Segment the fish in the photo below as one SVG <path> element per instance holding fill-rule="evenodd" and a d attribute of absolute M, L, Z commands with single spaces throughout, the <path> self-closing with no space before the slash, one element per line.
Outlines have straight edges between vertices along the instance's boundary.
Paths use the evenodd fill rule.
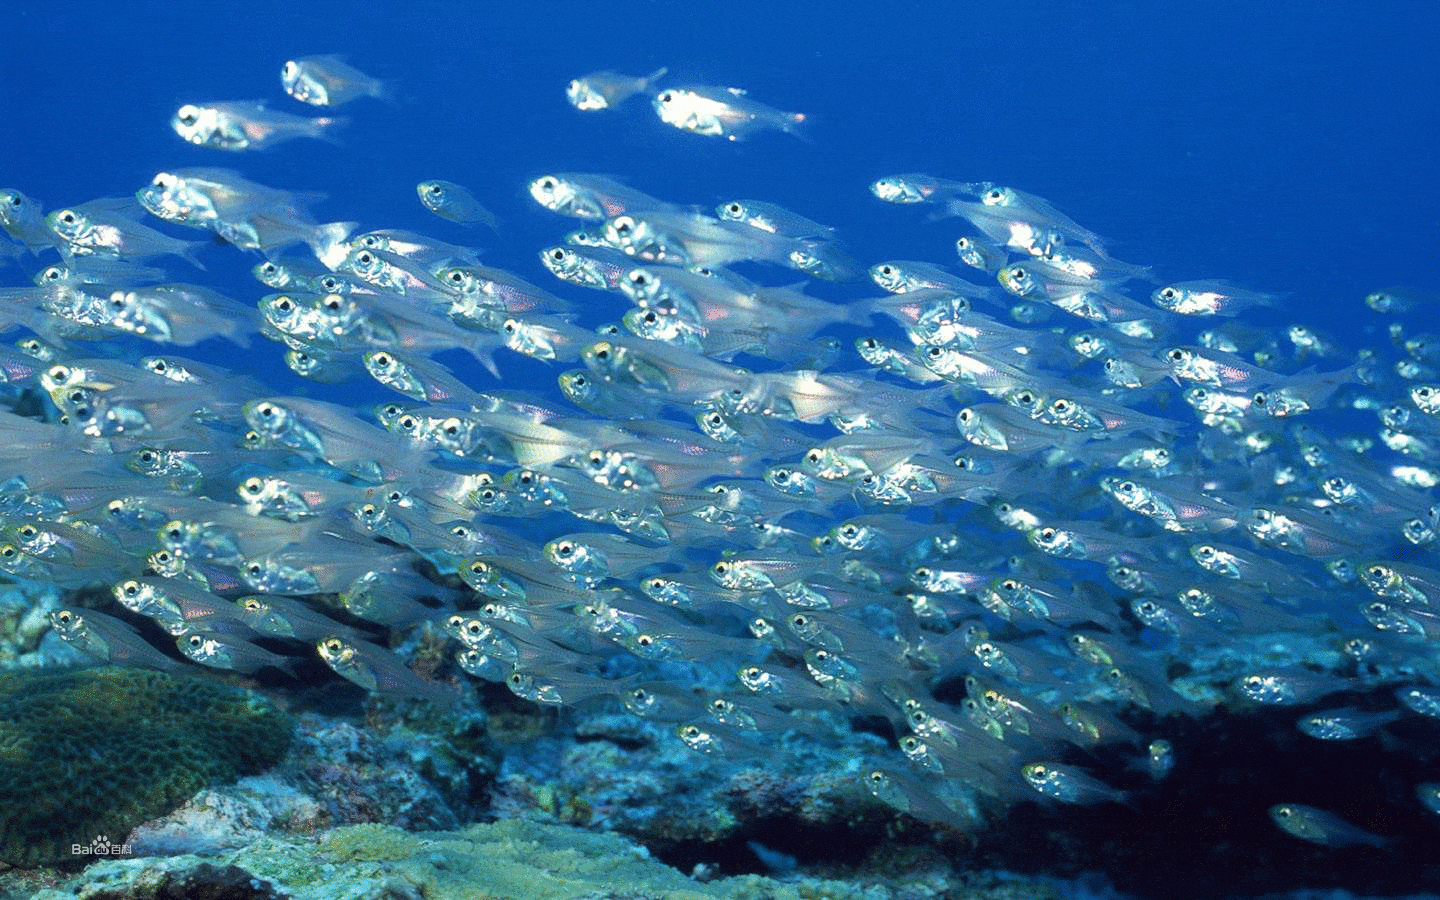
<path fill-rule="evenodd" d="M 171 122 L 173 128 L 180 137 L 189 143 L 229 151 L 262 150 L 292 139 L 304 137 L 334 142 L 331 130 L 343 126 L 346 120 L 338 117 L 302 117 L 269 109 L 264 100 L 185 104 L 178 108 Z"/>
<path fill-rule="evenodd" d="M 1270 818 L 1279 828 L 1292 836 L 1308 842 L 1333 847 L 1363 846 L 1382 847 L 1388 843 L 1386 838 L 1363 830 L 1324 810 L 1296 803 L 1273 804 L 1268 810 Z"/>
<path fill-rule="evenodd" d="M 365 96 L 387 101 L 391 99 L 391 90 L 387 84 L 363 73 L 346 63 L 342 57 L 335 55 L 314 55 L 286 61 L 281 68 L 281 82 L 285 92 L 298 101 L 314 106 L 333 107 L 343 105 Z"/>
<path fill-rule="evenodd" d="M 197 268 L 204 268 L 196 255 L 197 244 L 168 236 L 137 221 L 136 204 L 128 198 L 94 200 L 74 206 L 54 210 L 45 217 L 45 222 L 67 254 L 75 257 L 92 256 L 129 260 L 144 260 L 163 255 L 173 255 L 185 259 Z"/>
<path fill-rule="evenodd" d="M 53 211 L 41 235 L 29 195 L 1 219 L 16 242 L 0 309 L 12 343 L 0 353 L 0 571 L 68 594 L 49 621 L 57 634 L 111 662 L 168 667 L 214 665 L 296 690 L 295 666 L 319 654 L 304 678 L 447 707 L 486 681 L 536 704 L 621 709 L 664 725 L 656 734 L 728 760 L 767 760 L 791 742 L 830 741 L 852 721 L 886 737 L 841 779 L 919 820 L 960 829 L 1025 799 L 1077 804 L 1140 801 L 1184 778 L 1204 779 L 1183 717 L 1271 719 L 1314 740 L 1404 742 L 1409 729 L 1440 716 L 1432 643 L 1440 638 L 1440 575 L 1427 559 L 1440 541 L 1440 348 L 1422 294 L 1385 288 L 1354 301 L 1385 317 L 1378 330 L 1328 334 L 1303 322 L 1273 326 L 1285 295 L 1180 279 L 1110 257 L 1105 241 L 1051 200 L 968 173 L 891 175 L 855 184 L 846 219 L 883 222 L 887 247 L 851 245 L 865 230 L 810 221 L 802 177 L 770 197 L 743 185 L 654 177 L 654 197 L 643 165 L 605 175 L 516 165 L 474 186 L 480 195 L 528 194 L 537 235 L 508 229 L 493 250 L 434 237 L 405 210 L 365 231 L 311 213 L 350 206 L 376 219 L 376 198 L 266 186 L 255 168 L 147 168 L 149 182 Z M 728 90 L 620 86 L 656 99 L 665 123 L 730 141 L 810 124 Z M 180 124 L 203 143 L 252 149 L 334 130 L 331 119 L 285 119 L 252 103 L 200 110 Z M 1372 844 L 1261 784 L 1255 799 L 1288 808 L 1283 825 L 1330 846 Z M 491 224 L 451 182 L 421 182 L 417 196 L 453 224 Z M 200 229 L 204 262 L 263 284 L 248 294 L 195 264 L 199 247 L 168 232 Z M 403 120 L 418 146 L 429 138 L 424 115 Z"/>
<path fill-rule="evenodd" d="M 653 106 L 661 121 L 683 131 L 704 136 L 719 137 L 732 142 L 740 140 L 757 131 L 771 129 L 801 137 L 801 126 L 806 120 L 805 114 L 778 110 L 748 98 L 745 90 L 737 88 L 690 87 L 661 90 L 653 99 Z"/>
<path fill-rule="evenodd" d="M 1069 804 L 1085 804 L 1101 802 L 1123 802 L 1124 794 L 1076 768 L 1055 763 L 1033 762 L 1021 766 L 1021 773 L 1027 784 L 1042 795 Z"/>
<path fill-rule="evenodd" d="M 668 68 L 663 67 L 643 77 L 627 76 L 610 71 L 598 71 L 570 81 L 566 87 L 566 96 L 571 105 L 582 111 L 595 111 L 613 108 L 633 96 L 651 91 L 668 72 Z"/>
<path fill-rule="evenodd" d="M 0 190 L 0 227 L 33 254 L 56 245 L 54 237 L 47 223 L 40 203 L 22 192 L 14 189 Z"/>
<path fill-rule="evenodd" d="M 461 225 L 483 224 L 493 229 L 497 226 L 495 216 L 478 202 L 466 188 L 453 182 L 441 180 L 428 180 L 418 183 L 416 190 L 423 205 L 438 216 Z"/>
<path fill-rule="evenodd" d="M 319 640 L 315 645 L 320 658 L 338 674 L 367 690 L 399 696 L 420 699 L 447 706 L 459 700 L 460 692 L 452 686 L 422 678 L 389 651 L 364 641 L 350 640 L 333 635 Z"/>

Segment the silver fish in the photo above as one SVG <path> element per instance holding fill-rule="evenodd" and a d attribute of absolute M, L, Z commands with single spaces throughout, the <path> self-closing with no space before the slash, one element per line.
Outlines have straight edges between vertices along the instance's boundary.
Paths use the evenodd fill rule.
<path fill-rule="evenodd" d="M 390 100 L 390 90 L 384 82 L 364 74 L 348 64 L 341 57 L 334 55 L 314 55 L 287 61 L 282 65 L 281 80 L 285 92 L 295 99 L 314 106 L 333 107 L 345 104 L 363 96 L 386 100 Z"/>
<path fill-rule="evenodd" d="M 679 129 L 704 136 L 721 137 L 729 141 L 737 141 L 759 130 L 773 129 L 799 136 L 806 117 L 803 113 L 785 112 L 748 99 L 744 90 L 738 88 L 690 87 L 663 90 L 654 97 L 653 106 L 662 121 Z"/>
<path fill-rule="evenodd" d="M 423 205 L 438 216 L 461 225 L 483 224 L 491 228 L 496 228 L 496 217 L 477 201 L 470 191 L 457 183 L 441 180 L 427 180 L 417 184 L 416 191 Z"/>
<path fill-rule="evenodd" d="M 582 111 L 594 111 L 613 108 L 636 94 L 649 92 L 668 72 L 668 68 L 663 67 L 646 76 L 640 77 L 627 76 L 609 71 L 594 72 L 569 82 L 566 88 L 566 97 L 573 106 Z"/>
<path fill-rule="evenodd" d="M 272 110 L 262 101 L 234 101 L 181 105 L 171 122 L 176 133 L 189 143 L 230 151 L 260 150 L 291 139 L 303 137 L 333 141 L 330 130 L 345 124 L 344 118 L 328 117 L 306 118 Z"/>

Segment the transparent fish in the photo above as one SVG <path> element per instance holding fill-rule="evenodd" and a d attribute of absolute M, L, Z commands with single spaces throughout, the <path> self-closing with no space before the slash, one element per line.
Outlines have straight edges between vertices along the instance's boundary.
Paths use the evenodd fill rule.
<path fill-rule="evenodd" d="M 419 183 L 416 188 L 418 196 L 425 207 L 438 216 L 461 225 L 472 225 L 481 224 L 491 228 L 496 228 L 496 217 L 477 201 L 470 191 L 457 183 L 441 180 L 427 180 Z"/>
<path fill-rule="evenodd" d="M 13 238 L 33 253 L 54 246 L 54 238 L 48 226 L 40 203 L 16 189 L 0 189 L 0 226 Z"/>
<path fill-rule="evenodd" d="M 800 136 L 800 127 L 807 117 L 801 113 L 784 112 L 749 99 L 744 90 L 736 88 L 692 87 L 665 89 L 654 96 L 653 106 L 662 121 L 679 129 L 704 136 L 721 137 L 729 141 L 739 140 L 758 130 L 773 129 Z"/>
<path fill-rule="evenodd" d="M 229 151 L 261 150 L 292 139 L 303 137 L 332 141 L 331 129 L 344 125 L 345 119 L 332 117 L 307 118 L 269 109 L 264 101 L 232 101 L 201 104 L 185 104 L 178 109 L 171 123 L 176 133 L 189 143 Z"/>
<path fill-rule="evenodd" d="M 1123 802 L 1124 794 L 1089 775 L 1075 768 L 1054 763 L 1034 762 L 1021 766 L 1021 775 L 1033 789 L 1044 796 L 1070 804 L 1085 804 L 1101 802 Z"/>
<path fill-rule="evenodd" d="M 281 72 L 281 82 L 285 92 L 295 99 L 314 106 L 333 107 L 342 105 L 364 96 L 385 100 L 390 99 L 390 91 L 385 83 L 366 75 L 345 62 L 342 57 L 334 55 L 318 55 L 302 57 L 284 62 Z"/>
<path fill-rule="evenodd" d="M 363 641 L 348 640 L 338 637 L 328 637 L 315 644 L 320 658 L 338 674 L 367 690 L 428 701 L 444 705 L 456 702 L 460 693 L 452 686 L 422 678 L 390 651 Z"/>
<path fill-rule="evenodd" d="M 663 67 L 646 76 L 640 77 L 627 76 L 609 71 L 594 72 L 569 82 L 566 88 L 566 96 L 571 105 L 582 111 L 595 111 L 613 108 L 633 96 L 650 92 L 669 71 Z"/>
<path fill-rule="evenodd" d="M 1273 822 L 1282 830 L 1295 837 L 1312 843 L 1335 847 L 1362 845 L 1380 847 L 1387 843 L 1386 839 L 1350 824 L 1334 814 L 1314 807 L 1291 803 L 1271 805 L 1268 812 Z"/>

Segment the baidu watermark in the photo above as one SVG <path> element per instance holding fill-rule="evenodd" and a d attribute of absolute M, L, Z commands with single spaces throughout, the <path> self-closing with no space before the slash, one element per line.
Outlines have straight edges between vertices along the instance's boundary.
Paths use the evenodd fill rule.
<path fill-rule="evenodd" d="M 127 844 L 112 844 L 106 835 L 94 838 L 88 845 L 72 844 L 71 849 L 72 855 L 109 856 L 128 856 L 132 854 L 131 846 Z"/>

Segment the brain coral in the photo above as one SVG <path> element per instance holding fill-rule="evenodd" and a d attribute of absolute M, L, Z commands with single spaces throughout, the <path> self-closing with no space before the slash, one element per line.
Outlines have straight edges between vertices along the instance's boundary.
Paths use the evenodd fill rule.
<path fill-rule="evenodd" d="M 211 680 L 137 669 L 104 667 L 55 672 L 0 672 L 0 861 L 23 866 L 90 859 L 72 852 L 72 845 L 90 846 L 99 837 L 118 845 L 135 825 L 174 809 L 203 787 L 262 770 L 277 762 L 289 744 L 293 721 L 258 695 Z"/>

